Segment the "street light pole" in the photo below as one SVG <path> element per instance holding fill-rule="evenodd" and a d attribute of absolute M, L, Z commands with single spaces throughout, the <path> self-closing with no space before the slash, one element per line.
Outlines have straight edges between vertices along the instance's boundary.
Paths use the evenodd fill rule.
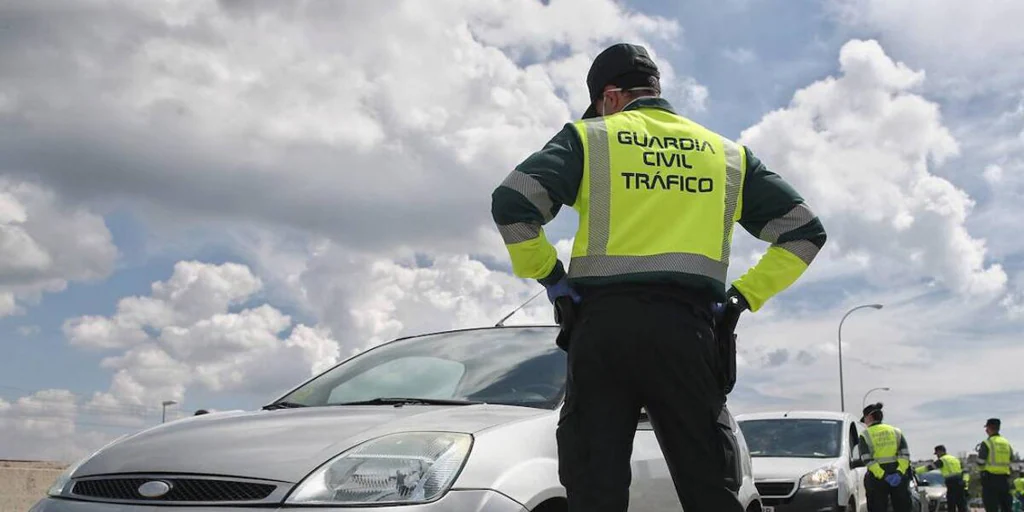
<path fill-rule="evenodd" d="M 870 304 L 857 306 L 847 311 L 839 323 L 838 332 L 839 360 L 839 374 L 840 384 L 841 406 L 841 411 L 845 413 L 845 399 L 842 364 L 842 345 L 841 334 L 843 324 L 848 316 L 853 312 L 860 309 L 867 308 L 880 309 L 884 306 L 880 304 Z"/>
<path fill-rule="evenodd" d="M 166 410 L 167 406 L 177 404 L 177 402 L 172 400 L 162 401 L 162 414 L 161 423 L 164 423 L 166 420 Z"/>
<path fill-rule="evenodd" d="M 867 406 L 866 405 L 866 400 L 868 395 L 872 392 L 878 390 L 886 391 L 890 391 L 890 387 L 877 387 L 871 389 L 867 392 L 865 394 L 862 400 L 862 409 Z"/>

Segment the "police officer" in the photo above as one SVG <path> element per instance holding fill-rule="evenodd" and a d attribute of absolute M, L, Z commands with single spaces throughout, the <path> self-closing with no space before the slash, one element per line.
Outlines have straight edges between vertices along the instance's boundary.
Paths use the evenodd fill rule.
<path fill-rule="evenodd" d="M 891 502 L 892 512 L 910 512 L 912 503 L 909 489 L 910 473 L 910 458 L 908 444 L 900 429 L 884 423 L 883 403 L 875 403 L 864 408 L 861 421 L 868 427 L 865 433 L 860 436 L 859 447 L 861 458 L 867 469 L 864 482 L 867 500 L 868 512 L 886 512 Z"/>
<path fill-rule="evenodd" d="M 492 215 L 505 242 L 515 275 L 540 281 L 552 302 L 575 303 L 576 319 L 569 327 L 567 392 L 557 430 L 560 481 L 567 491 L 569 512 L 625 511 L 629 500 L 631 450 L 640 408 L 645 407 L 663 452 L 680 501 L 687 512 L 737 512 L 742 510 L 726 477 L 729 434 L 719 427 L 726 397 L 719 380 L 713 306 L 733 299 L 739 310 L 756 311 L 799 278 L 827 240 L 822 225 L 795 190 L 744 147 L 680 115 L 661 95 L 660 72 L 644 47 L 618 43 L 598 54 L 586 78 L 591 102 L 581 121 L 568 123 L 544 147 L 517 166 L 492 194 Z M 734 227 L 736 223 L 771 245 L 762 259 L 727 289 L 726 276 Z M 567 273 L 542 228 L 565 204 L 580 214 Z"/>
<path fill-rule="evenodd" d="M 1024 506 L 1024 473 L 1018 473 L 1018 477 L 1014 480 L 1013 484 L 1013 492 L 1016 499 L 1019 505 Z"/>
<path fill-rule="evenodd" d="M 1000 435 L 1001 421 L 997 418 L 989 418 L 985 425 L 985 430 L 988 437 L 977 448 L 979 464 L 981 474 L 982 498 L 986 512 L 1011 512 L 1012 502 L 1010 491 L 1011 460 L 1013 451 L 1011 444 Z"/>
<path fill-rule="evenodd" d="M 934 448 L 935 461 L 929 464 L 917 467 L 915 471 L 919 473 L 940 469 L 945 480 L 947 508 L 951 512 L 967 512 L 967 506 L 962 466 L 959 459 L 948 454 L 944 445 L 939 445 Z"/>

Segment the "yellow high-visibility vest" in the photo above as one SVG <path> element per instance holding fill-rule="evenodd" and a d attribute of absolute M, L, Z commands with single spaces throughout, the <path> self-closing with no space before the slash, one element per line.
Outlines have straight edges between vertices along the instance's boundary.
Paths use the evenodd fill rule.
<path fill-rule="evenodd" d="M 574 123 L 585 149 L 583 177 L 574 207 L 579 213 L 579 227 L 573 244 L 569 278 L 596 278 L 633 273 L 682 273 L 706 277 L 725 285 L 734 224 L 740 219 L 742 191 L 746 166 L 745 153 L 741 146 L 683 117 L 658 109 L 628 111 Z M 807 266 L 794 255 L 797 269 L 794 274 L 798 276 Z"/>
<path fill-rule="evenodd" d="M 1011 472 L 1012 447 L 1006 439 L 998 435 L 994 435 L 983 441 L 988 449 L 988 455 L 983 466 L 981 466 L 981 471 L 1001 475 L 1009 475 Z"/>
<path fill-rule="evenodd" d="M 879 479 L 885 477 L 885 471 L 881 466 L 882 464 L 897 463 L 897 469 L 900 474 L 904 474 L 909 469 L 910 463 L 909 453 L 900 449 L 902 433 L 899 429 L 886 424 L 875 424 L 867 428 L 865 439 L 868 445 L 869 451 L 864 458 L 868 463 L 866 469 Z"/>

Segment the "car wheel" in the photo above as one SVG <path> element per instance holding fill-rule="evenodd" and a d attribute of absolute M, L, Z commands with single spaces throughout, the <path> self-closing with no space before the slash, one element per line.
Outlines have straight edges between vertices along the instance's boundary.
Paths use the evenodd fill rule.
<path fill-rule="evenodd" d="M 755 500 L 750 503 L 747 508 L 745 512 L 761 512 L 762 508 L 760 502 Z"/>
<path fill-rule="evenodd" d="M 856 496 L 851 496 L 848 503 L 847 504 L 846 508 L 846 512 L 859 512 L 857 509 L 857 503 L 855 497 Z"/>

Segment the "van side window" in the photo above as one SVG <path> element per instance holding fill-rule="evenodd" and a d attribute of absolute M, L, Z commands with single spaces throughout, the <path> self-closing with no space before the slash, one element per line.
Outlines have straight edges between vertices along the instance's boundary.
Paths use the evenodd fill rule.
<path fill-rule="evenodd" d="M 859 442 L 859 436 L 858 431 L 855 424 L 850 423 L 850 441 L 849 439 L 850 447 L 850 454 L 851 458 L 857 458 L 858 456 L 857 450 Z"/>

